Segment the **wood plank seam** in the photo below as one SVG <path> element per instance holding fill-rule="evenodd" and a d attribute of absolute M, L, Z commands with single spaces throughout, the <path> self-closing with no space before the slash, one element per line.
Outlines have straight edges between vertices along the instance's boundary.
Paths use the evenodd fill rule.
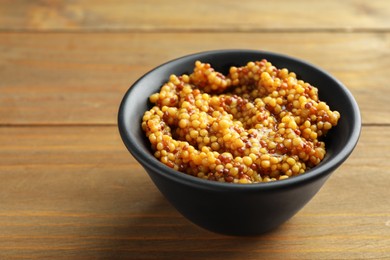
<path fill-rule="evenodd" d="M 63 33 L 80 33 L 84 34 L 93 33 L 165 33 L 390 33 L 390 28 L 347 28 L 349 27 L 341 28 L 187 28 L 171 28 L 166 28 L 97 28 L 67 29 L 60 28 L 56 29 L 41 29 L 19 28 L 0 28 L 0 33 L 46 33 L 50 34 Z"/>

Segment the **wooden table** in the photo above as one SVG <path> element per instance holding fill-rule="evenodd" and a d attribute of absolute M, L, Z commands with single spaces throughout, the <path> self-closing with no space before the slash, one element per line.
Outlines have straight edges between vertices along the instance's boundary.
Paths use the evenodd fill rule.
<path fill-rule="evenodd" d="M 86 0 L 64 1 L 14 1 L 0 0 L 0 259 L 115 259 L 119 258 L 142 259 L 390 259 L 390 2 L 386 0 L 276 1 L 180 1 L 176 0 L 154 1 L 92 1 Z M 292 219 L 273 232 L 257 237 L 231 237 L 214 234 L 199 228 L 185 219 L 165 200 L 139 165 L 129 154 L 122 143 L 117 130 L 116 117 L 120 100 L 127 89 L 138 77 L 161 63 L 189 53 L 222 48 L 258 49 L 279 52 L 304 59 L 325 69 L 342 81 L 355 96 L 361 109 L 363 127 L 360 142 L 351 157 L 338 169 L 312 201 Z"/>

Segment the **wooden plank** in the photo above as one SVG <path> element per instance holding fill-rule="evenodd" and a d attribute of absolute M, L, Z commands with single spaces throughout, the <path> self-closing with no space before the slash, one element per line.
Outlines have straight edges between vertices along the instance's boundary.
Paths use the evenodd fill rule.
<path fill-rule="evenodd" d="M 188 54 L 211 49 L 232 48 L 260 49 L 287 54 L 306 60 L 325 69 L 342 81 L 354 94 L 360 106 L 364 124 L 390 124 L 389 92 L 387 75 L 390 61 L 387 57 L 390 46 L 390 33 L 362 33 L 354 34 L 332 33 L 217 33 L 120 33 L 116 34 L 104 33 L 81 34 L 75 33 L 41 34 L 19 33 L 2 33 L 0 39 L 0 124 L 115 124 L 118 107 L 122 97 L 129 86 L 150 69 L 166 61 Z"/>
<path fill-rule="evenodd" d="M 241 1 L 224 1 L 218 0 L 212 1 L 206 0 L 187 2 L 172 0 L 160 1 L 156 0 L 144 1 L 133 1 L 117 0 L 108 2 L 103 0 L 95 1 L 88 0 L 68 1 L 63 0 L 55 1 L 32 1 L 24 0 L 15 2 L 6 0 L 1 0 L 0 5 L 0 30 L 68 30 L 72 31 L 93 30 L 140 30 L 144 31 L 155 30 L 233 30 L 237 31 L 256 30 L 304 30 L 339 29 L 343 30 L 366 29 L 390 29 L 390 6 L 387 0 L 374 0 L 370 1 L 358 0 L 340 1 L 336 0 L 324 1 L 314 4 L 308 0 L 298 0 L 291 4 L 290 0 L 274 1 L 259 0 Z"/>
<path fill-rule="evenodd" d="M 191 224 L 172 208 L 154 186 L 144 171 L 128 153 L 122 144 L 115 126 L 36 127 L 0 127 L 0 171 L 1 175 L 0 190 L 0 258 L 27 258 L 32 259 L 53 258 L 58 259 L 77 258 L 188 259 L 227 259 L 231 258 L 252 259 L 264 258 L 271 259 L 328 259 L 385 258 L 389 255 L 390 231 L 390 193 L 388 186 L 390 179 L 390 127 L 378 126 L 364 126 L 359 144 L 353 154 L 332 176 L 312 201 L 292 219 L 273 232 L 258 237 L 244 238 L 228 237 L 210 233 Z"/>

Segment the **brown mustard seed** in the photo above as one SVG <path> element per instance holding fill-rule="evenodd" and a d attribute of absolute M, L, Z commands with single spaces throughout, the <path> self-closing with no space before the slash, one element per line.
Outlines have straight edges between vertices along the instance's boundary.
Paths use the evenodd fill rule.
<path fill-rule="evenodd" d="M 197 61 L 192 75 L 171 75 L 168 82 L 161 87 L 160 92 L 150 96 L 150 100 L 155 106 L 143 114 L 142 127 L 148 137 L 157 158 L 163 163 L 172 168 L 197 177 L 210 180 L 233 183 L 254 183 L 280 180 L 301 174 L 320 163 L 326 153 L 325 144 L 321 139 L 338 121 L 341 115 L 336 111 L 332 111 L 327 104 L 318 99 L 318 89 L 306 82 L 297 79 L 296 74 L 284 68 L 279 69 L 264 59 L 260 61 L 250 62 L 244 67 L 231 67 L 227 76 L 214 70 L 210 64 Z"/>

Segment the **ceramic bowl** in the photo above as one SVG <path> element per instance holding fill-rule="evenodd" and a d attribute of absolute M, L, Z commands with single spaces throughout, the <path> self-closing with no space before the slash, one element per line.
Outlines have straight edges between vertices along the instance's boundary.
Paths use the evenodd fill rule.
<path fill-rule="evenodd" d="M 156 186 L 170 203 L 185 217 L 197 225 L 210 231 L 222 234 L 243 236 L 260 234 L 276 228 L 296 214 L 320 189 L 332 173 L 348 158 L 358 141 L 361 129 L 361 119 L 358 105 L 349 90 L 339 81 L 323 70 L 302 60 L 284 55 L 262 51 L 248 50 L 216 50 L 189 55 L 173 60 L 161 65 L 147 73 L 132 85 L 124 96 L 119 108 L 118 119 L 119 132 L 125 145 L 132 155 L 144 168 Z M 148 98 L 152 93 L 158 92 L 163 83 L 167 82 L 171 74 L 181 75 L 185 73 L 190 74 L 193 70 L 195 61 L 199 60 L 206 63 L 210 63 L 215 70 L 227 74 L 230 66 L 243 66 L 248 62 L 266 59 L 279 68 L 285 68 L 296 73 L 299 78 L 310 83 L 319 89 L 319 98 L 327 103 L 332 109 L 340 112 L 341 116 L 338 125 L 331 130 L 325 138 L 327 154 L 320 164 L 301 175 L 287 179 L 267 183 L 247 184 L 241 184 L 223 183 L 201 179 L 174 170 L 159 162 L 153 155 L 149 141 L 141 128 L 141 122 L 143 113 L 151 108 Z"/>

